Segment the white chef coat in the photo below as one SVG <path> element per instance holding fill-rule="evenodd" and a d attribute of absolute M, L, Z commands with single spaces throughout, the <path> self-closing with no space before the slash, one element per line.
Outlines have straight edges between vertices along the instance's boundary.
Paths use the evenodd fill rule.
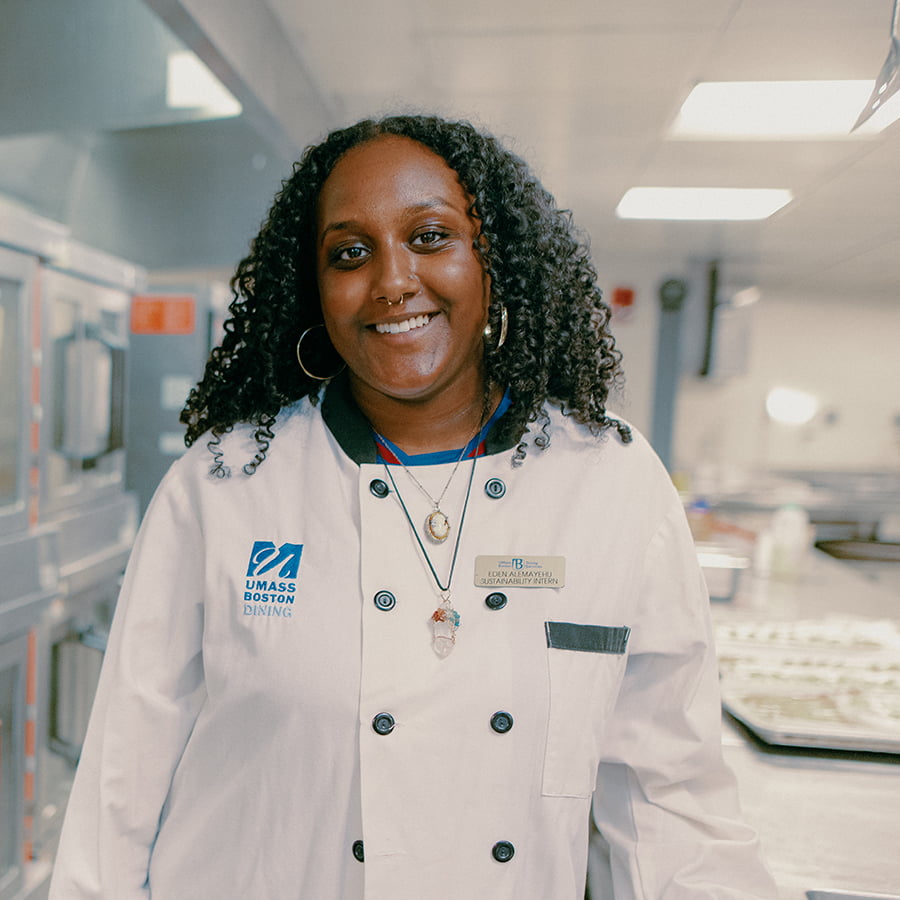
<path fill-rule="evenodd" d="M 755 835 L 739 820 L 734 785 L 720 753 L 720 710 L 706 594 L 677 494 L 653 452 L 639 435 L 627 446 L 610 434 L 600 439 L 553 409 L 550 449 L 530 448 L 524 464 L 515 468 L 509 448 L 461 464 L 443 504 L 457 521 L 472 479 L 452 580 L 452 604 L 462 616 L 453 652 L 442 660 L 432 650 L 430 616 L 440 598 L 397 496 L 417 515 L 424 500 L 396 468 L 396 492 L 374 456 L 370 433 L 343 385 L 330 388 L 324 406 L 302 401 L 281 412 L 268 456 L 251 477 L 239 469 L 255 450 L 248 428 L 238 427 L 221 441 L 232 478 L 214 478 L 204 440 L 173 464 L 146 514 L 125 578 L 91 721 L 68 809 L 50 894 L 51 900 L 577 900 L 584 896 L 590 808 L 609 856 L 595 882 L 611 884 L 616 898 L 773 898 L 775 891 L 759 859 Z M 476 587 L 477 558 L 496 557 L 505 576 Z M 446 546 L 425 548 L 441 580 L 448 574 L 455 533 Z M 423 484 L 446 482 L 450 465 L 417 472 Z M 552 576 L 522 587 L 516 566 Z M 564 586 L 546 586 L 562 573 L 555 557 L 565 558 Z"/>

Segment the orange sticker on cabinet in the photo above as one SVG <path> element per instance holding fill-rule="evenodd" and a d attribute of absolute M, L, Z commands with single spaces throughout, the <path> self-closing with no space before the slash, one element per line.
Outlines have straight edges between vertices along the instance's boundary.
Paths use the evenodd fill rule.
<path fill-rule="evenodd" d="M 195 327 L 195 311 L 196 303 L 194 295 L 136 295 L 132 298 L 130 327 L 132 334 L 163 335 L 193 334 Z"/>

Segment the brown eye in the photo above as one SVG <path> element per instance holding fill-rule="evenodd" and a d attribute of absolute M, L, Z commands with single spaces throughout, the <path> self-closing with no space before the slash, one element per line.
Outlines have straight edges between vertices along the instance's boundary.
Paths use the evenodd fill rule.
<path fill-rule="evenodd" d="M 347 246 L 339 246 L 330 251 L 328 255 L 328 260 L 330 264 L 340 266 L 343 264 L 345 266 L 354 264 L 364 259 L 368 253 L 367 248 L 358 244 Z"/>
<path fill-rule="evenodd" d="M 435 230 L 432 229 L 418 234 L 413 239 L 412 243 L 417 243 L 421 245 L 430 245 L 438 242 L 448 237 L 446 232 Z"/>

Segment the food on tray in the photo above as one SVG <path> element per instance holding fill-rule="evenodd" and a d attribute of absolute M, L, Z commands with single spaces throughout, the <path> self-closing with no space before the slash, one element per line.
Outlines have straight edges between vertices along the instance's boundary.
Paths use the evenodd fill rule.
<path fill-rule="evenodd" d="M 720 625 L 716 631 L 724 706 L 765 740 L 776 743 L 900 752 L 900 630 L 894 621 L 846 617 L 817 620 L 787 621 L 769 620 L 741 620 Z"/>

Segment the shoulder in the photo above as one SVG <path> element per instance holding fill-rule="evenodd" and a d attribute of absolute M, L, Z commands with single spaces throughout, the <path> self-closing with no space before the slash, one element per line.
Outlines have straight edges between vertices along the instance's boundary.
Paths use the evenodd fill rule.
<path fill-rule="evenodd" d="M 243 468 L 255 458 L 260 449 L 256 437 L 257 427 L 249 423 L 238 423 L 229 431 L 216 439 L 210 432 L 201 436 L 171 467 L 167 479 L 190 483 L 243 482 L 251 479 Z M 304 398 L 281 409 L 271 429 L 271 437 L 266 437 L 267 445 L 265 459 L 254 475 L 292 464 L 303 451 L 316 427 L 321 423 L 321 415 L 318 408 Z"/>
<path fill-rule="evenodd" d="M 534 440 L 540 429 L 540 423 L 533 424 L 527 437 L 529 445 L 527 455 L 522 467 L 523 476 L 544 479 L 572 497 L 573 504 L 584 504 L 604 510 L 606 515 L 621 516 L 627 510 L 630 517 L 638 511 L 650 526 L 682 505 L 668 472 L 644 435 L 619 416 L 615 417 L 632 427 L 632 441 L 624 443 L 615 427 L 597 433 L 557 407 L 548 404 L 546 408 L 550 421 L 546 430 L 551 441 L 544 450 L 534 444 Z"/>
<path fill-rule="evenodd" d="M 547 403 L 545 408 L 550 420 L 548 429 L 550 440 L 548 451 L 551 456 L 555 447 L 557 454 L 572 453 L 609 464 L 665 471 L 660 460 L 644 435 L 625 418 L 611 411 L 609 415 L 631 429 L 632 441 L 625 443 L 615 427 L 608 427 L 598 432 L 581 423 L 572 415 L 566 413 L 556 404 Z M 539 425 L 532 425 L 528 437 L 532 444 L 539 429 Z"/>

